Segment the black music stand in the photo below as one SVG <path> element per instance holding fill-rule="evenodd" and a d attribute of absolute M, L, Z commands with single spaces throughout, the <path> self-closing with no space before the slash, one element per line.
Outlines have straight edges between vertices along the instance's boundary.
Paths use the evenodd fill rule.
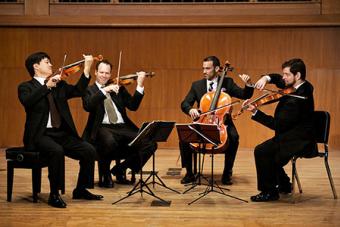
<path fill-rule="evenodd" d="M 154 121 L 150 122 L 144 122 L 138 134 L 135 139 L 127 145 L 131 146 L 135 144 L 141 143 L 146 140 L 156 142 L 165 142 L 170 134 L 174 126 L 175 122 Z M 152 183 L 154 184 L 158 184 L 166 188 L 178 193 L 177 191 L 166 186 L 164 182 L 160 179 L 155 170 L 155 154 L 153 154 L 153 169 L 150 174 L 144 182 L 143 177 L 143 171 L 141 167 L 140 174 L 140 178 L 137 184 L 133 188 L 132 190 L 128 192 L 126 196 L 111 204 L 115 204 L 139 192 L 141 193 L 141 196 L 143 196 L 143 192 L 147 194 L 156 198 L 166 204 L 170 204 L 171 203 L 155 195 L 149 187 L 148 184 Z M 153 181 L 147 184 L 147 181 L 153 177 Z M 155 177 L 162 183 L 155 182 Z M 144 190 L 143 186 L 144 187 L 148 190 Z"/>
<path fill-rule="evenodd" d="M 200 148 L 200 152 L 204 154 L 206 153 L 206 144 L 212 144 L 215 148 L 220 142 L 220 138 L 219 131 L 217 125 L 211 124 L 194 123 L 190 124 L 176 124 L 178 135 L 181 142 L 190 143 L 199 143 Z M 213 174 L 214 166 L 214 150 L 211 153 L 211 178 L 208 182 L 207 187 L 204 192 L 200 193 L 200 196 L 189 203 L 188 202 L 188 206 L 197 201 L 205 196 L 211 192 L 218 193 L 241 201 L 248 202 L 248 201 L 241 199 L 231 195 L 225 193 L 222 189 L 230 191 L 229 189 L 220 187 L 214 179 L 214 172 Z M 201 164 L 199 160 L 199 167 L 198 178 L 196 178 L 196 181 L 193 186 L 184 192 L 183 194 L 188 191 L 201 184 L 200 179 L 202 175 L 200 166 Z M 220 190 L 218 191 L 214 189 L 214 185 Z"/>

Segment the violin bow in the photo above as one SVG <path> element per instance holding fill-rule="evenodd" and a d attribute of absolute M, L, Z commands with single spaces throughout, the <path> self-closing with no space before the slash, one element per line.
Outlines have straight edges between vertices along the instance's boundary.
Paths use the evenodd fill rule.
<path fill-rule="evenodd" d="M 62 76 L 63 74 L 63 72 L 66 60 L 67 56 L 66 52 L 64 55 L 64 59 L 62 64 L 61 69 L 60 75 Z"/>
<path fill-rule="evenodd" d="M 224 105 L 223 105 L 212 110 L 207 111 L 200 114 L 200 116 L 207 115 L 207 114 L 215 112 L 223 108 L 236 105 L 237 104 L 241 102 L 239 100 L 235 100 L 237 101 L 234 101 L 228 104 Z"/>
<path fill-rule="evenodd" d="M 121 63 L 122 51 L 121 49 L 119 56 L 118 68 L 117 75 L 117 79 L 116 77 L 117 81 L 117 85 L 119 85 L 119 83 L 120 77 L 119 79 L 120 73 Z"/>

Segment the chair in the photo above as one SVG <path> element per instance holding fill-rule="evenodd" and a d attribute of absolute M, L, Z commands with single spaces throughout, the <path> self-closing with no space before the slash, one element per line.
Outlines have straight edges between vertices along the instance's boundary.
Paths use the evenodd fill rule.
<path fill-rule="evenodd" d="M 47 161 L 40 156 L 40 152 L 35 151 L 31 152 L 32 151 L 26 151 L 24 147 L 13 147 L 6 149 L 7 171 L 7 201 L 11 203 L 12 197 L 13 186 L 14 170 L 15 168 L 30 169 L 32 170 L 32 179 L 33 201 L 35 204 L 38 200 L 38 195 L 41 191 L 41 172 L 43 168 L 48 166 Z M 62 192 L 62 194 L 65 194 L 65 185 L 63 184 L 60 189 Z"/>
<path fill-rule="evenodd" d="M 325 158 L 324 159 L 324 161 L 329 180 L 332 190 L 334 199 L 337 199 L 337 195 L 334 184 L 330 169 L 328 162 L 328 142 L 330 126 L 330 114 L 326 111 L 315 111 L 314 114 L 314 124 L 316 135 L 316 142 L 324 145 L 324 147 L 323 151 L 318 151 L 318 153 L 315 157 Z M 295 180 L 296 180 L 299 190 L 300 193 L 302 193 L 302 189 L 301 185 L 296 168 L 296 162 L 298 158 L 311 158 L 313 157 L 300 156 L 294 156 L 292 159 L 292 191 L 294 191 L 295 184 Z"/>

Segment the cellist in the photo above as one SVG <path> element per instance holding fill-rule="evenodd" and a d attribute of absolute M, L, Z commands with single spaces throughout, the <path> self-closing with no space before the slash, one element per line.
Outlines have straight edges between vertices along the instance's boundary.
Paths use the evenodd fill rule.
<path fill-rule="evenodd" d="M 220 60 L 215 56 L 208 56 L 203 61 L 203 79 L 193 82 L 190 90 L 181 104 L 181 108 L 184 113 L 190 116 L 193 120 L 198 118 L 200 116 L 199 105 L 201 99 L 204 94 L 211 91 L 215 91 L 217 87 L 220 68 Z M 230 116 L 228 114 L 224 123 L 228 125 L 227 130 L 228 139 L 225 154 L 224 170 L 221 180 L 222 184 L 228 185 L 232 184 L 231 178 L 233 170 L 233 167 L 239 143 L 239 136 Z M 222 86 L 222 91 L 229 94 L 231 97 L 235 97 L 241 99 L 247 99 L 251 97 L 253 93 L 253 88 L 246 82 L 250 82 L 250 77 L 247 75 L 239 75 L 243 82 L 247 85 L 243 88 L 239 87 L 230 77 L 225 77 Z M 182 167 L 186 169 L 186 174 L 181 180 L 181 184 L 185 184 L 196 181 L 192 168 L 192 149 L 189 144 L 180 142 L 179 144 L 182 163 Z M 193 106 L 197 102 L 197 108 Z"/>

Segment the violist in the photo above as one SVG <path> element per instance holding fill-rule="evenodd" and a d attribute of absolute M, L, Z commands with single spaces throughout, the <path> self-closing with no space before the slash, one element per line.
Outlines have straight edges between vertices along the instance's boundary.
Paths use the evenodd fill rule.
<path fill-rule="evenodd" d="M 282 76 L 278 74 L 271 74 L 263 76 L 254 86 L 262 91 L 267 83 L 273 83 L 278 87 L 287 89 L 292 88 L 296 91 L 290 94 L 298 96 L 306 97 L 306 99 L 296 97 L 289 95 L 282 96 L 278 101 L 274 116 L 270 116 L 259 110 L 254 105 L 250 104 L 248 99 L 242 106 L 248 106 L 247 110 L 252 111 L 252 119 L 275 131 L 274 137 L 256 146 L 254 152 L 257 175 L 258 189 L 260 193 L 251 197 L 251 201 L 258 202 L 274 201 L 279 199 L 279 193 L 291 193 L 292 187 L 289 178 L 285 172 L 283 167 L 296 155 L 302 155 L 313 156 L 317 154 L 317 147 L 314 136 L 313 119 L 314 106 L 313 91 L 313 86 L 306 79 L 306 67 L 302 59 L 295 58 L 287 61 L 282 64 Z"/>

